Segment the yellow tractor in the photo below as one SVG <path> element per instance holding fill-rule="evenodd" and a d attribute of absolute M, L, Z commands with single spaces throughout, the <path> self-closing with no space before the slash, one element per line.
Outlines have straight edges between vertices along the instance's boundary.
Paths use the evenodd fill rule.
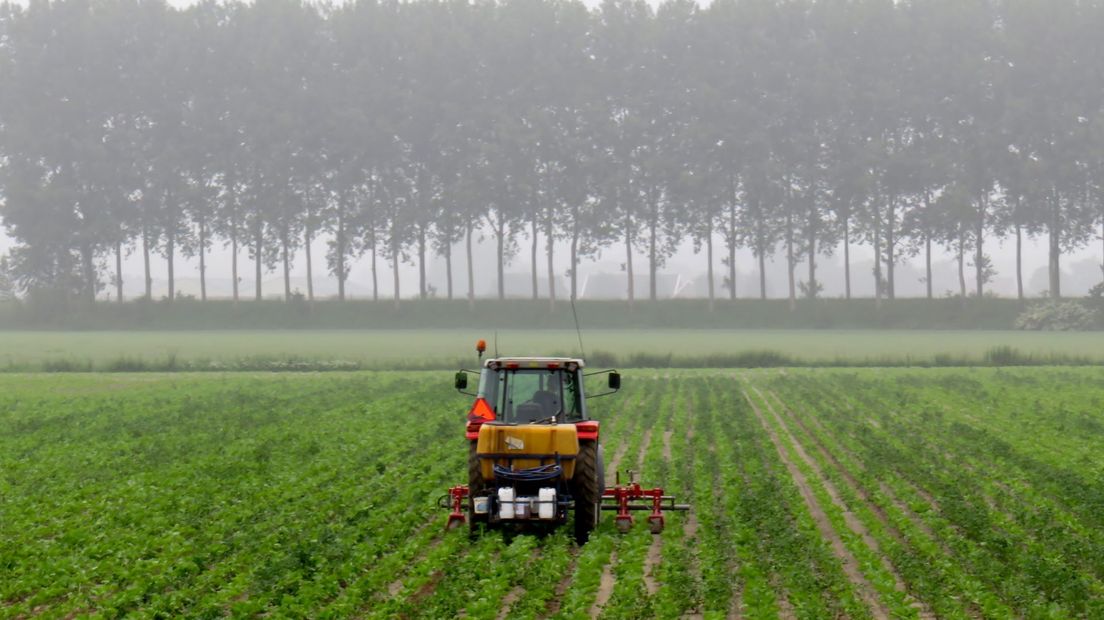
<path fill-rule="evenodd" d="M 468 484 L 451 487 L 440 504 L 451 510 L 447 524 L 451 528 L 467 524 L 473 534 L 482 528 L 521 527 L 549 529 L 565 524 L 573 511 L 576 542 L 584 544 L 599 521 L 600 510 L 617 510 L 616 526 L 625 532 L 632 524 L 631 510 L 649 510 L 648 523 L 655 534 L 663 530 L 663 510 L 688 510 L 660 489 L 644 489 L 634 482 L 606 489 L 603 453 L 599 437 L 599 422 L 588 417 L 586 400 L 615 393 L 621 386 L 621 375 L 613 369 L 586 374 L 584 360 L 577 358 L 543 357 L 499 357 L 485 360 L 479 373 L 462 369 L 455 377 L 456 389 L 475 398 L 467 417 L 465 434 L 468 445 Z M 584 393 L 584 376 L 606 375 L 605 390 L 594 394 Z M 477 391 L 468 390 L 468 375 L 479 374 Z M 481 358 L 486 344 L 481 340 L 477 346 Z"/>

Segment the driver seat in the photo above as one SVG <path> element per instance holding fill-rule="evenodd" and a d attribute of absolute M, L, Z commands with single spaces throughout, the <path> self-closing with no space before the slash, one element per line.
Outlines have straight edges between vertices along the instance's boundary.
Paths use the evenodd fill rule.
<path fill-rule="evenodd" d="M 516 422 L 522 424 L 533 422 L 547 416 L 543 415 L 544 408 L 540 403 L 532 401 L 528 401 L 517 406 L 515 413 Z"/>
<path fill-rule="evenodd" d="M 541 418 L 548 418 L 559 413 L 559 409 L 556 395 L 553 392 L 545 390 L 538 390 L 533 395 L 532 402 L 539 404 L 543 412 Z"/>

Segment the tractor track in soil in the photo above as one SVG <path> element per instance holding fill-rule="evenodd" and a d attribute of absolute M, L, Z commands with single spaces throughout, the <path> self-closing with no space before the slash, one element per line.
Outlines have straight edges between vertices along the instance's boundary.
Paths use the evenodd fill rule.
<path fill-rule="evenodd" d="M 646 592 L 651 596 L 655 595 L 659 586 L 654 574 L 656 567 L 660 564 L 662 553 L 662 538 L 658 535 L 653 535 L 645 556 L 642 571 Z M 653 434 L 651 426 L 644 435 L 637 457 L 636 471 L 643 471 L 647 453 L 650 448 Z M 669 444 L 670 430 L 664 432 L 666 440 L 664 457 L 670 463 Z"/>
<path fill-rule="evenodd" d="M 687 468 L 693 477 L 694 461 L 693 440 L 695 435 L 694 428 L 694 408 L 687 402 L 686 446 L 688 450 L 687 456 L 691 459 L 687 464 Z M 698 522 L 695 510 L 691 510 L 686 513 L 686 518 L 683 523 L 683 538 L 689 548 L 694 549 L 697 543 Z M 695 583 L 701 583 L 701 569 L 696 555 L 691 552 L 688 569 Z M 684 613 L 683 620 L 702 620 L 704 616 L 698 607 L 691 611 Z"/>
<path fill-rule="evenodd" d="M 731 598 L 724 617 L 728 620 L 743 620 L 743 609 L 744 583 L 739 579 L 734 579 L 732 585 Z M 735 548 L 732 549 L 733 553 L 728 566 L 728 570 L 731 575 L 738 575 L 739 569 L 739 562 Z M 716 459 L 716 444 L 717 436 L 715 432 L 708 435 L 707 449 L 712 459 Z M 721 495 L 717 494 L 713 499 L 714 506 L 719 509 L 721 514 L 725 514 L 727 509 L 722 500 Z M 724 486 L 718 476 L 717 472 L 713 472 L 713 488 L 720 488 Z M 796 616 L 783 614 L 779 616 L 784 620 L 796 620 Z M 747 485 L 747 477 L 741 468 L 740 476 Z M 777 580 L 772 574 L 772 586 L 778 586 Z M 780 593 L 780 601 L 785 601 L 785 595 Z M 697 520 L 693 524 L 695 535 L 697 528 Z M 781 587 L 775 587 L 776 591 L 782 593 Z M 691 431 L 691 436 L 697 433 Z"/>
<path fill-rule="evenodd" d="M 500 603 L 500 607 L 495 620 L 505 620 L 514 604 L 525 594 L 526 590 L 522 583 L 517 583 L 506 593 Z M 528 567 L 534 563 L 540 561 L 542 554 L 541 547 L 535 547 L 528 561 Z"/>
<path fill-rule="evenodd" d="M 570 560 L 562 578 L 561 578 L 553 592 L 552 597 L 547 601 L 544 612 L 539 617 L 540 620 L 546 620 L 551 617 L 556 615 L 560 610 L 563 598 L 572 583 L 578 558 L 579 550 L 578 546 L 569 548 Z"/>
<path fill-rule="evenodd" d="M 446 576 L 446 567 L 443 566 L 434 570 L 430 573 L 428 578 L 414 593 L 409 596 L 409 602 L 411 606 L 416 607 L 420 603 L 433 595 L 437 588 Z M 469 548 L 465 547 L 462 551 L 452 558 L 454 560 L 459 560 L 467 556 Z M 410 617 L 406 612 L 398 615 L 399 618 L 406 619 Z M 442 536 L 439 540 L 443 540 Z"/>
<path fill-rule="evenodd" d="M 510 611 L 513 606 L 525 593 L 525 588 L 520 585 L 516 585 L 502 598 L 500 610 L 496 616 L 495 620 L 506 620 Z"/>
<path fill-rule="evenodd" d="M 847 524 L 880 559 L 883 566 L 895 579 L 895 590 L 908 594 L 910 605 L 916 609 L 921 620 L 933 620 L 936 616 L 929 606 L 910 592 L 905 581 L 897 569 L 882 551 L 879 544 L 866 527 L 846 505 L 839 496 L 834 484 L 821 471 L 817 462 L 809 457 L 790 429 L 784 423 L 782 426 L 802 458 L 821 480 L 833 501 L 842 511 Z M 816 437 L 793 411 L 773 390 L 767 391 L 790 424 L 797 426 L 810 440 L 821 455 L 840 475 L 847 486 L 874 515 L 886 530 L 898 543 L 907 544 L 903 536 L 890 522 L 883 508 L 871 499 L 865 489 Z M 781 423 L 782 419 L 770 404 L 769 400 L 756 390 L 775 416 Z"/>
<path fill-rule="evenodd" d="M 551 598 L 547 601 L 544 612 L 538 616 L 539 620 L 546 620 L 556 615 L 560 610 L 564 596 L 567 592 L 574 580 L 575 569 L 581 549 L 573 546 L 570 551 L 571 559 L 563 577 L 558 583 Z M 605 466 L 605 486 L 612 486 L 616 482 L 618 470 L 627 453 L 629 445 L 627 441 L 622 440 L 609 462 Z M 599 591 L 600 597 L 602 584 L 607 580 L 613 580 L 612 573 L 607 577 L 606 573 L 612 570 L 612 565 L 616 558 L 615 550 L 603 570 Z M 619 415 L 625 415 L 628 411 L 631 403 L 627 398 L 620 408 Z M 635 425 L 626 425 L 633 428 L 620 429 L 625 434 L 635 430 Z M 609 592 L 605 595 L 607 601 L 612 591 L 612 583 L 609 587 Z"/>
<path fill-rule="evenodd" d="M 419 551 L 418 555 L 410 560 L 407 565 L 407 570 L 403 571 L 403 574 L 390 583 L 386 588 L 388 597 L 393 598 L 401 593 L 405 580 L 409 578 L 409 568 L 418 564 L 443 543 L 445 539 L 443 535 L 438 535 L 427 544 L 423 549 Z"/>
<path fill-rule="evenodd" d="M 780 458 L 798 489 L 821 535 L 828 542 L 833 553 L 840 561 L 845 574 L 848 579 L 857 590 L 860 597 L 871 613 L 875 620 L 888 620 L 893 616 L 880 599 L 870 581 L 864 576 L 859 568 L 859 562 L 844 544 L 840 535 L 833 527 L 825 511 L 816 498 L 810 483 L 803 473 L 787 454 L 785 446 L 775 430 L 767 421 L 763 413 L 751 398 L 747 391 L 743 389 L 743 395 L 774 446 Z M 785 428 L 775 412 L 771 410 L 780 427 Z M 757 388 L 752 385 L 752 389 L 762 398 Z M 764 399 L 766 406 L 770 408 L 769 402 Z M 791 437 L 791 442 L 797 447 L 796 443 Z"/>
<path fill-rule="evenodd" d="M 606 605 L 609 601 L 616 585 L 616 581 L 613 571 L 618 559 L 616 547 L 611 553 L 604 567 L 600 577 L 599 586 L 593 602 L 588 614 L 592 618 L 598 618 Z"/>

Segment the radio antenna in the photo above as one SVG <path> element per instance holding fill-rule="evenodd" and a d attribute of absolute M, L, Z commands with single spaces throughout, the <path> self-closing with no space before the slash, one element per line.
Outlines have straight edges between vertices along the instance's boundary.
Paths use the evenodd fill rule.
<path fill-rule="evenodd" d="M 580 356 L 585 358 L 586 356 L 583 344 L 583 341 L 575 304 L 575 297 L 573 294 L 570 299 L 571 305 L 579 346 Z"/>
<path fill-rule="evenodd" d="M 494 333 L 494 343 L 495 357 L 498 358 L 499 356 L 498 346 L 497 339 L 497 330 L 495 330 Z"/>

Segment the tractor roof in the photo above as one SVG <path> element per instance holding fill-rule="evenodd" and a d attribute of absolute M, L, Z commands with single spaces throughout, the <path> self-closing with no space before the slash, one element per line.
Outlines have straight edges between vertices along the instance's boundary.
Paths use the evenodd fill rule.
<path fill-rule="evenodd" d="M 570 363 L 576 364 L 580 368 L 586 367 L 583 359 L 579 358 L 555 357 L 526 357 L 504 357 L 492 358 L 485 360 L 484 367 L 490 367 L 495 364 L 505 366 L 505 365 L 516 364 L 519 369 L 534 368 L 547 368 L 550 364 L 554 364 L 563 367 Z"/>

